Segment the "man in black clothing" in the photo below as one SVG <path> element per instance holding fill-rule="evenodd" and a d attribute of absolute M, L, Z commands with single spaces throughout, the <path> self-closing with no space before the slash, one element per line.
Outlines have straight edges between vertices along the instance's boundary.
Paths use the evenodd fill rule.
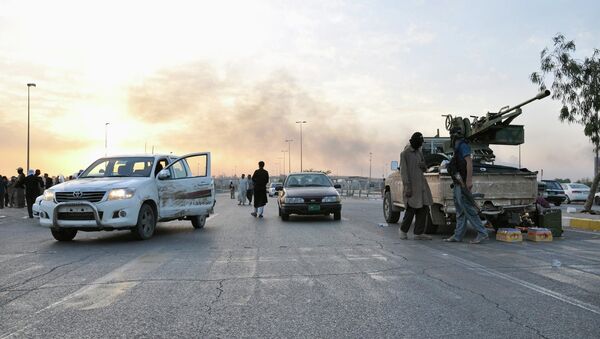
<path fill-rule="evenodd" d="M 25 185 L 24 187 L 25 176 L 22 168 L 20 167 L 16 169 L 18 174 L 16 182 L 14 186 L 15 198 L 16 196 L 14 207 L 18 208 L 22 208 L 25 207 Z"/>
<path fill-rule="evenodd" d="M 44 173 L 45 187 L 45 189 L 48 189 L 52 187 L 53 185 L 53 179 L 50 177 L 49 177 L 47 173 Z M 156 167 L 160 166 L 160 164 Z"/>
<path fill-rule="evenodd" d="M 252 216 L 261 218 L 263 217 L 264 207 L 267 202 L 267 185 L 269 181 L 269 176 L 268 172 L 264 168 L 265 163 L 261 160 L 258 164 L 260 168 L 256 170 L 252 176 L 252 180 L 254 188 L 254 203 L 255 211 L 251 213 Z"/>
<path fill-rule="evenodd" d="M 40 178 L 35 176 L 33 170 L 28 170 L 28 176 L 24 180 L 26 200 L 27 200 L 27 207 L 29 218 L 33 218 L 33 214 L 32 207 L 35 202 L 36 198 L 40 195 Z"/>

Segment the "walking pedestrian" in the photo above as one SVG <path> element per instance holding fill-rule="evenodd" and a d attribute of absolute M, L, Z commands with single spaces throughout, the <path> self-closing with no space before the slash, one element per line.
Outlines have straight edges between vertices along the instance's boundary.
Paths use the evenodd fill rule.
<path fill-rule="evenodd" d="M 234 181 L 230 181 L 229 187 L 230 193 L 230 197 L 231 199 L 235 199 L 235 186 L 233 182 Z"/>
<path fill-rule="evenodd" d="M 245 205 L 247 188 L 248 186 L 248 182 L 246 178 L 245 180 L 245 174 L 242 174 L 241 178 L 238 184 L 238 205 Z"/>
<path fill-rule="evenodd" d="M 267 202 L 267 184 L 269 181 L 269 176 L 268 172 L 264 168 L 265 163 L 261 160 L 258 164 L 259 168 L 254 172 L 252 176 L 254 195 L 254 212 L 251 213 L 252 216 L 261 218 L 263 217 L 264 207 Z"/>
<path fill-rule="evenodd" d="M 443 240 L 447 242 L 461 242 L 466 232 L 468 220 L 478 233 L 475 239 L 470 242 L 473 244 L 478 244 L 489 238 L 486 230 L 479 216 L 479 212 L 471 195 L 471 190 L 473 186 L 472 179 L 473 173 L 472 152 L 470 147 L 465 139 L 461 128 L 452 128 L 451 135 L 454 148 L 454 154 L 448 166 L 448 173 L 452 176 L 453 182 L 453 194 L 456 211 L 456 226 L 454 235 Z"/>
<path fill-rule="evenodd" d="M 17 209 L 18 208 L 24 208 L 25 206 L 25 184 L 24 186 L 25 179 L 25 175 L 22 168 L 20 167 L 16 169 L 18 174 L 14 188 L 15 186 L 16 201 L 15 201 Z"/>
<path fill-rule="evenodd" d="M 248 185 L 247 192 L 246 196 L 248 200 L 249 206 L 251 205 L 253 196 L 253 191 L 254 185 L 252 181 L 252 178 L 250 174 L 249 173 L 247 177 Z"/>
<path fill-rule="evenodd" d="M 426 220 L 429 213 L 429 207 L 433 202 L 432 195 L 430 189 L 423 173 L 426 171 L 426 164 L 421 150 L 424 140 L 423 135 L 419 132 L 415 132 L 411 137 L 408 144 L 401 154 L 400 170 L 403 186 L 403 196 L 406 209 L 400 229 L 400 239 L 404 240 L 408 239 L 407 234 L 416 215 L 415 225 L 413 230 L 414 236 L 413 240 L 432 240 L 430 236 L 424 234 Z"/>
<path fill-rule="evenodd" d="M 35 202 L 36 198 L 40 195 L 40 188 L 39 177 L 36 177 L 33 170 L 29 170 L 28 175 L 24 180 L 26 200 L 27 200 L 27 209 L 29 218 L 33 218 L 33 214 L 32 207 Z"/>

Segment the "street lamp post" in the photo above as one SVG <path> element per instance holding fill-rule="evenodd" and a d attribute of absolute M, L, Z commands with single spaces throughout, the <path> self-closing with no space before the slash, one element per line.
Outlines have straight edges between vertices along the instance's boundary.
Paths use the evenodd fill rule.
<path fill-rule="evenodd" d="M 30 88 L 32 87 L 36 87 L 36 83 L 27 83 L 28 95 L 28 101 L 27 122 L 27 166 L 26 170 L 27 172 L 30 168 Z"/>
<path fill-rule="evenodd" d="M 303 144 L 302 125 L 308 122 L 306 121 L 296 121 L 297 124 L 300 124 L 300 163 L 300 170 L 302 173 L 303 169 L 303 157 L 302 152 Z"/>
<path fill-rule="evenodd" d="M 291 173 L 291 141 L 292 143 L 293 139 L 286 139 L 285 142 L 288 143 L 288 173 Z"/>
<path fill-rule="evenodd" d="M 111 123 L 106 122 L 105 125 L 105 158 L 107 155 L 107 131 L 108 125 Z"/>
<path fill-rule="evenodd" d="M 369 195 L 370 186 L 372 171 L 371 173 L 372 167 L 372 152 L 369 152 L 369 176 L 367 190 L 367 198 Z"/>
<path fill-rule="evenodd" d="M 288 152 L 287 150 L 283 150 L 281 151 L 283 154 L 283 173 L 284 177 L 286 173 L 285 170 L 285 156 L 286 152 Z M 289 158 L 289 155 L 288 156 Z"/>

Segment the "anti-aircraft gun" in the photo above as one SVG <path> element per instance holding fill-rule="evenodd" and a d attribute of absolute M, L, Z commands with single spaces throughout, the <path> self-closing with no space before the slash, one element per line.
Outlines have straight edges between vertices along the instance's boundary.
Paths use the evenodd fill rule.
<path fill-rule="evenodd" d="M 524 143 L 524 129 L 522 125 L 510 125 L 513 120 L 522 114 L 522 107 L 534 101 L 542 99 L 550 95 L 550 90 L 543 90 L 534 97 L 519 104 L 512 107 L 508 106 L 503 107 L 497 112 L 489 112 L 484 116 L 479 117 L 471 115 L 472 121 L 467 118 L 446 115 L 445 126 L 448 131 L 456 127 L 460 128 L 464 137 L 468 140 L 474 153 L 474 159 L 483 162 L 493 162 L 495 159 L 493 152 L 489 147 L 490 144 L 501 145 L 520 145 Z M 452 145 L 447 142 L 444 146 L 444 153 L 452 152 Z"/>

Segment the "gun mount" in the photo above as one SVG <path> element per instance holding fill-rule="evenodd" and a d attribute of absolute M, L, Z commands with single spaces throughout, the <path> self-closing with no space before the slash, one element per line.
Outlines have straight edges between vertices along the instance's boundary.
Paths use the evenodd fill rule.
<path fill-rule="evenodd" d="M 470 116 L 474 119 L 470 122 L 469 118 L 457 117 L 450 115 L 442 115 L 446 117 L 445 126 L 448 131 L 456 127 L 460 128 L 464 136 L 471 144 L 476 157 L 483 161 L 494 161 L 495 157 L 492 151 L 489 147 L 490 144 L 505 145 L 520 145 L 524 143 L 524 129 L 522 125 L 511 125 L 514 119 L 522 114 L 522 107 L 534 101 L 542 99 L 550 95 L 550 90 L 544 90 L 532 98 L 512 107 L 508 106 L 503 107 L 497 112 L 488 112 L 484 117 Z M 447 147 L 451 149 L 451 144 Z"/>

